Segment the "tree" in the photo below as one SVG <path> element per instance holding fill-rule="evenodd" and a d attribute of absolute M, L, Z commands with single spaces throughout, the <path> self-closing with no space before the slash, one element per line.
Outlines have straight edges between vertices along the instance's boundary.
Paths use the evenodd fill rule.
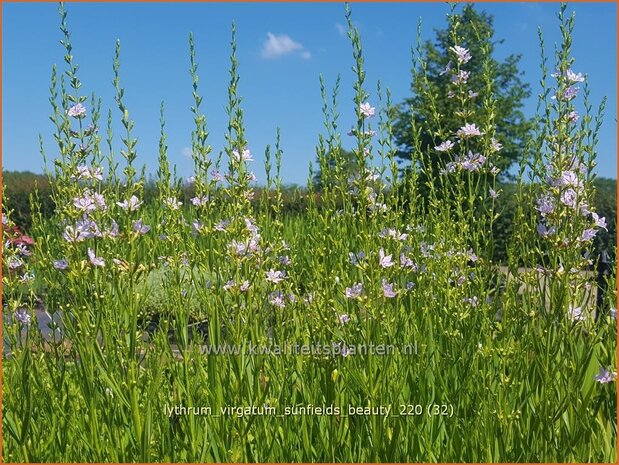
<path fill-rule="evenodd" d="M 4 184 L 6 197 L 2 199 L 3 212 L 8 211 L 12 211 L 11 216 L 12 221 L 20 228 L 27 233 L 32 227 L 32 214 L 30 202 L 30 196 L 35 192 L 35 188 L 38 190 L 41 212 L 44 217 L 48 217 L 53 214 L 55 207 L 51 194 L 51 188 L 49 180 L 47 176 L 26 171 L 22 172 L 12 171 L 2 171 L 2 184 Z"/>
<path fill-rule="evenodd" d="M 313 178 L 313 183 L 318 192 L 327 186 L 333 186 L 336 181 L 334 178 L 337 166 L 337 160 L 339 160 L 341 167 L 343 178 L 345 180 L 358 173 L 357 160 L 354 152 L 341 148 L 337 152 L 328 154 L 325 161 L 328 174 L 324 174 L 322 169 L 319 167 Z"/>
<path fill-rule="evenodd" d="M 594 179 L 593 184 L 595 187 L 595 210 L 601 217 L 605 217 L 607 225 L 606 229 L 600 229 L 595 239 L 594 245 L 598 253 L 604 250 L 611 252 L 614 256 L 617 242 L 617 233 L 616 229 L 617 221 L 617 180 L 600 177 Z"/>
<path fill-rule="evenodd" d="M 510 178 L 506 170 L 523 152 L 526 135 L 532 125 L 522 114 L 523 101 L 531 95 L 529 85 L 521 80 L 523 73 L 517 68 L 521 55 L 509 55 L 502 63 L 493 58 L 494 46 L 503 42 L 494 40 L 493 17 L 483 11 L 478 12 L 472 4 L 467 4 L 460 14 L 450 14 L 447 29 L 437 30 L 435 42 L 427 41 L 417 49 L 422 58 L 414 70 L 411 88 L 413 95 L 398 106 L 394 130 L 394 136 L 398 149 L 397 156 L 404 160 L 411 160 L 413 151 L 417 150 L 423 169 L 419 170 L 418 179 L 422 194 L 428 181 L 438 176 L 447 156 L 433 149 L 442 142 L 436 133 L 437 117 L 440 121 L 441 132 L 453 136 L 462 125 L 462 109 L 453 94 L 453 74 L 445 71 L 455 68 L 453 46 L 460 46 L 468 49 L 472 58 L 466 63 L 466 70 L 471 73 L 466 85 L 471 94 L 468 117 L 479 122 L 488 121 L 489 111 L 486 91 L 491 83 L 495 103 L 494 108 L 495 138 L 503 147 L 493 163 L 501 170 L 503 179 Z M 413 131 L 413 120 L 418 131 Z"/>

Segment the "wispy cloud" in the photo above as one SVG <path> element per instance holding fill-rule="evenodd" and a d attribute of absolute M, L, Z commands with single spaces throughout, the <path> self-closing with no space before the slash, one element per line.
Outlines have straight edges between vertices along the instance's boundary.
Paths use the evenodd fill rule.
<path fill-rule="evenodd" d="M 346 36 L 347 32 L 347 27 L 342 24 L 338 23 L 336 23 L 335 26 L 340 36 L 342 37 Z"/>
<path fill-rule="evenodd" d="M 303 59 L 311 59 L 311 53 L 305 49 L 301 43 L 295 41 L 289 36 L 285 34 L 274 34 L 268 31 L 266 41 L 264 42 L 262 50 L 262 56 L 267 59 L 274 59 L 286 55 L 298 53 Z"/>

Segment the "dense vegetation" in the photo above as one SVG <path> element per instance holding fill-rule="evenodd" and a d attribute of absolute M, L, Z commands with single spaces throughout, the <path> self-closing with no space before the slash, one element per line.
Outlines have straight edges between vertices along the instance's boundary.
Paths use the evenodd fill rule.
<path fill-rule="evenodd" d="M 25 210 L 24 175 L 6 175 L 8 202 L 3 203 L 3 277 L 2 458 L 7 462 L 615 462 L 617 454 L 616 344 L 617 340 L 615 264 L 603 281 L 609 287 L 596 310 L 595 242 L 615 234 L 611 181 L 594 179 L 597 136 L 603 117 L 604 101 L 594 110 L 588 99 L 588 84 L 570 54 L 574 20 L 562 5 L 557 16 L 563 40 L 556 50 L 552 75 L 543 50 L 543 90 L 513 185 L 500 183 L 503 140 L 495 109 L 499 101 L 491 78 L 489 54 L 481 55 L 482 89 L 461 78 L 477 52 L 458 34 L 466 17 L 453 8 L 448 17 L 450 46 L 442 51 L 453 62 L 449 90 L 456 95 L 458 124 L 427 126 L 439 156 L 429 159 L 412 117 L 411 170 L 401 177 L 392 138 L 395 122 L 388 91 L 368 92 L 361 41 L 349 8 L 346 15 L 352 47 L 355 98 L 354 161 L 342 150 L 337 118 L 337 84 L 329 99 L 323 83 L 325 131 L 316 138 L 320 183 L 310 171 L 306 191 L 285 190 L 279 171 L 285 153 L 278 134 L 265 152 L 266 186 L 256 190 L 240 95 L 235 27 L 232 31 L 224 160 L 212 158 L 192 34 L 188 37 L 194 126 L 191 136 L 194 172 L 189 180 L 175 179 L 167 155 L 165 108 L 162 103 L 157 177 L 149 184 L 137 163 L 139 146 L 121 82 L 119 41 L 112 70 L 119 118 L 107 117 L 107 131 L 102 130 L 101 99 L 83 94 L 63 4 L 60 10 L 64 67 L 53 67 L 50 104 L 58 157 L 46 164 L 54 170 Z M 483 93 L 478 113 L 468 114 L 473 91 Z M 118 126 L 123 150 L 111 151 Z"/>
<path fill-rule="evenodd" d="M 51 189 L 48 177 L 27 172 L 19 172 L 3 171 L 3 178 L 6 197 L 4 204 L 8 210 L 13 210 L 13 222 L 26 233 L 32 228 L 32 219 L 30 205 L 30 196 L 36 193 L 41 206 L 42 217 L 47 220 L 52 217 L 55 208 L 51 195 Z M 602 249 L 612 253 L 616 240 L 617 184 L 615 179 L 597 178 L 592 182 L 595 192 L 594 201 L 595 211 L 607 219 L 607 230 L 602 230 L 594 240 L 596 257 Z M 493 227 L 493 238 L 495 242 L 494 260 L 505 264 L 507 260 L 507 248 L 512 232 L 512 223 L 514 218 L 517 184 L 505 182 L 500 184 L 500 188 L 505 194 L 497 199 L 497 211 L 502 212 Z M 282 197 L 281 214 L 301 217 L 307 213 L 308 203 L 308 189 L 297 186 L 283 186 L 281 193 Z M 152 206 L 158 197 L 156 181 L 150 180 L 144 184 L 144 203 Z M 179 191 L 179 199 L 187 206 L 195 193 L 195 187 L 184 184 Z M 321 190 L 321 180 L 318 172 L 314 179 L 316 190 L 312 195 L 315 208 L 322 209 Z M 264 187 L 257 186 L 255 190 L 257 194 L 252 201 L 252 208 L 257 211 Z M 345 158 L 351 160 L 350 152 Z M 276 194 L 272 191 L 271 196 Z"/>

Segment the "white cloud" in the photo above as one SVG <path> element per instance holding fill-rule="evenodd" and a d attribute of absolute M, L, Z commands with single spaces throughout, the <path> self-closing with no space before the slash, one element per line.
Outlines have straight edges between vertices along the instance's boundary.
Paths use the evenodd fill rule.
<path fill-rule="evenodd" d="M 335 26 L 339 34 L 339 35 L 343 37 L 347 35 L 347 27 L 339 23 L 336 23 Z"/>
<path fill-rule="evenodd" d="M 183 156 L 191 158 L 192 156 L 192 148 L 190 147 L 184 147 L 181 151 L 181 152 Z"/>
<path fill-rule="evenodd" d="M 305 50 L 303 45 L 293 40 L 292 38 L 285 34 L 279 34 L 279 35 L 268 32 L 267 35 L 267 39 L 263 45 L 262 52 L 262 56 L 267 59 L 271 59 L 290 54 L 299 53 L 302 58 L 307 59 L 311 58 L 311 53 Z"/>

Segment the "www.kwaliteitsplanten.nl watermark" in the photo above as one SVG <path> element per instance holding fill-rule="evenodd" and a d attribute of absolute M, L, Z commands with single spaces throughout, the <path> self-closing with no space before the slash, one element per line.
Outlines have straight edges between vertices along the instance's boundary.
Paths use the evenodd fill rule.
<path fill-rule="evenodd" d="M 354 344 L 336 343 L 328 344 L 320 343 L 306 344 L 285 342 L 281 344 L 259 344 L 249 343 L 242 345 L 229 344 L 217 345 L 206 345 L 202 347 L 202 352 L 206 355 L 275 355 L 337 356 L 372 355 L 380 356 L 400 354 L 401 355 L 417 355 L 418 351 L 417 342 L 398 346 L 390 344 Z"/>

